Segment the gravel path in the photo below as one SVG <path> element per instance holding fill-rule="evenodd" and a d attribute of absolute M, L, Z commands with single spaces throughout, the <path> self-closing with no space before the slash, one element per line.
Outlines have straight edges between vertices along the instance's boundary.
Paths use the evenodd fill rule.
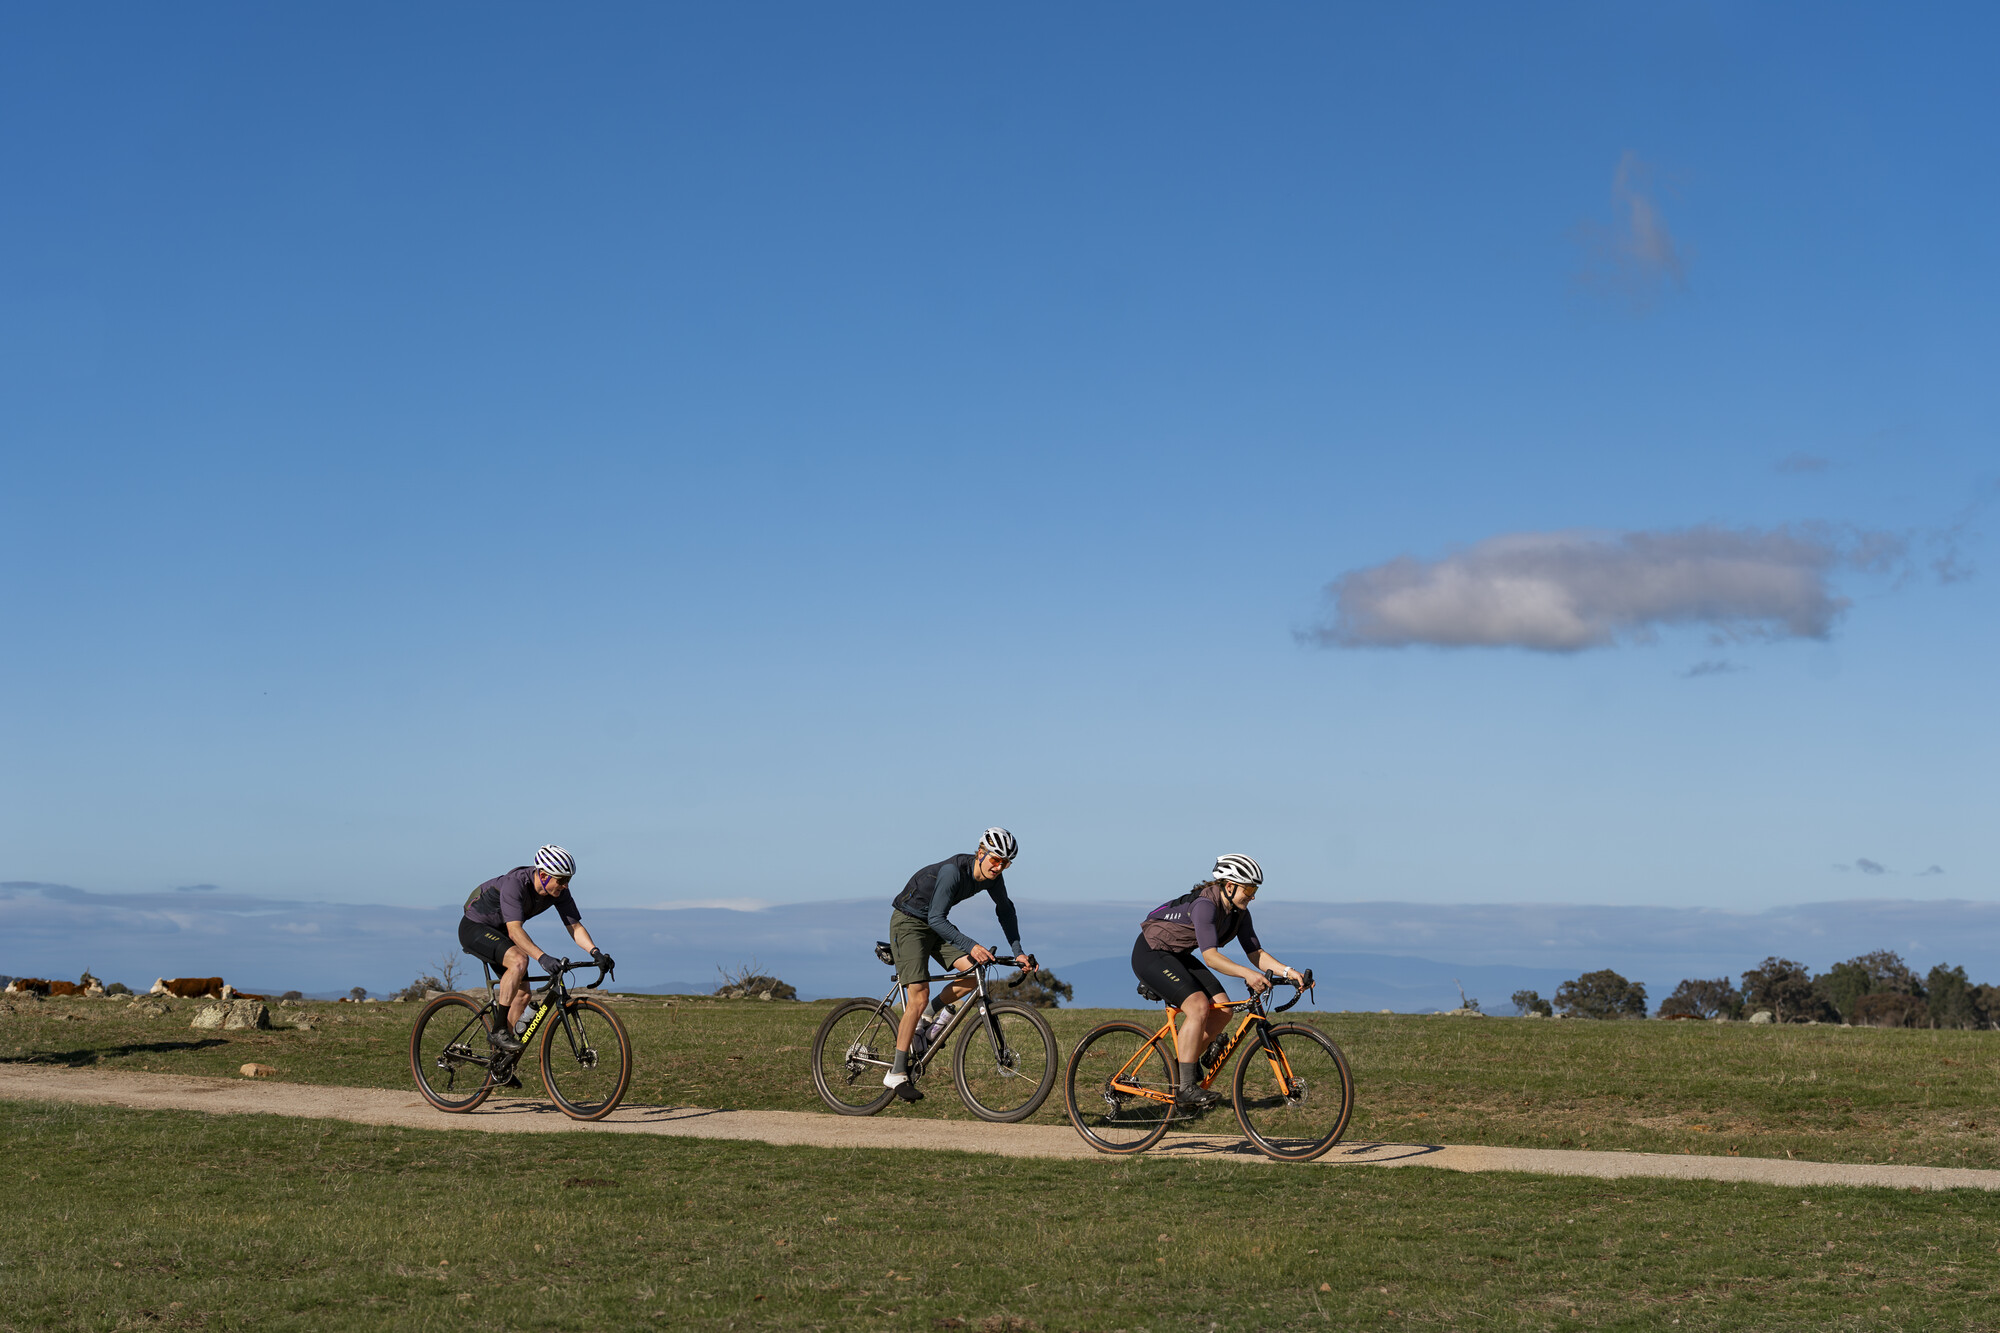
<path fill-rule="evenodd" d="M 680 1107 L 623 1106 L 604 1122 L 579 1125 L 547 1102 L 526 1097 L 497 1100 L 468 1115 L 440 1114 L 412 1092 L 191 1076 L 0 1064 L 0 1098 L 220 1113 L 261 1113 L 433 1130 L 451 1129 L 500 1133 L 573 1132 L 646 1134 L 841 1148 L 908 1148 L 989 1153 L 1003 1156 L 1104 1160 L 1065 1125 L 1008 1125 L 910 1118 L 889 1111 L 872 1118 L 779 1111 L 735 1111 Z M 1606 1178 L 1657 1177 L 1787 1185 L 2000 1190 L 2000 1170 L 1824 1163 L 1753 1158 L 1406 1144 L 1351 1143 L 1338 1146 L 1316 1165 L 1420 1166 L 1461 1171 L 1507 1171 Z M 1175 1135 L 1150 1155 L 1273 1165 L 1236 1136 Z"/>

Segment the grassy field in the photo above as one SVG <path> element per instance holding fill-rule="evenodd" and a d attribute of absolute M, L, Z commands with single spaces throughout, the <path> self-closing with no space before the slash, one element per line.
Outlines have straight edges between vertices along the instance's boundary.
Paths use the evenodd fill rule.
<path fill-rule="evenodd" d="M 1983 1195 L 1768 1187 L 1161 1161 L 1023 1161 L 940 1153 L 843 1151 L 586 1134 L 522 1138 L 230 1116 L 0 1103 L 0 1180 L 11 1214 L 0 1236 L 0 1330 L 622 1328 L 987 1330 L 1484 1329 L 1982 1329 L 2000 1324 L 2000 1211 Z"/>
<path fill-rule="evenodd" d="M 1593 1023 L 1314 1013 L 1295 1009 L 1335 1038 L 1350 1056 L 1359 1089 L 1352 1139 L 1744 1155 L 2000 1168 L 2000 1033 L 1649 1022 Z M 318 1031 L 229 1032 L 190 1030 L 191 1003 L 160 1017 L 143 1017 L 118 1001 L 68 1000 L 21 1006 L 0 1018 L 0 1061 L 221 1074 L 256 1059 L 290 1081 L 407 1088 L 406 1040 L 417 1006 L 405 1004 L 313 1004 L 272 1011 L 279 1021 L 304 1011 Z M 641 999 L 620 1003 L 636 1049 L 630 1103 L 820 1110 L 806 1073 L 811 1038 L 831 1004 Z M 927 1101 L 885 1115 L 969 1119 L 944 1075 L 932 1074 Z M 1079 1035 L 1113 1011 L 1056 1011 L 1049 1014 L 1065 1054 Z M 1227 1110 L 1196 1127 L 1234 1132 Z M 1058 1095 L 1036 1119 L 1061 1123 Z M 1154 1023 L 1158 1010 L 1126 1015 Z"/>

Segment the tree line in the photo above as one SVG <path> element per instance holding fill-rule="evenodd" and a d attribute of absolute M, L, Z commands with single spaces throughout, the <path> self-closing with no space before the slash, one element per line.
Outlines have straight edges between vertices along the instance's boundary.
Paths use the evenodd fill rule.
<path fill-rule="evenodd" d="M 1963 966 L 1935 965 L 1921 978 L 1894 951 L 1878 950 L 1838 963 L 1817 976 L 1798 961 L 1773 956 L 1741 974 L 1739 986 L 1725 977 L 1683 979 L 1653 1015 L 1663 1019 L 1741 1019 L 1764 1010 L 1780 1023 L 1826 1022 L 1859 1026 L 1981 1029 L 2000 1027 L 2000 986 L 1971 983 Z M 1646 1018 L 1648 1009 L 1646 987 L 1605 968 L 1562 983 L 1551 1002 L 1529 989 L 1512 996 L 1517 1012 L 1594 1019 Z"/>

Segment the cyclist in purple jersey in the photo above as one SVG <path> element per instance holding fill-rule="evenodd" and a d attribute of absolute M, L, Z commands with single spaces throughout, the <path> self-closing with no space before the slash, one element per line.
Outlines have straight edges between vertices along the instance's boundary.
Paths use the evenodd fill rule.
<path fill-rule="evenodd" d="M 567 961 L 538 946 L 524 929 L 526 921 L 552 907 L 575 941 L 606 969 L 612 968 L 613 960 L 597 947 L 583 924 L 569 887 L 576 863 L 562 847 L 548 845 L 539 849 L 532 866 L 521 866 L 475 887 L 465 904 L 458 935 L 464 951 L 489 963 L 500 975 L 495 997 L 500 1025 L 488 1034 L 488 1041 L 499 1050 L 517 1054 L 523 1046 L 512 1030 L 530 1000 L 526 977 L 531 959 L 546 967 L 563 965 Z"/>
<path fill-rule="evenodd" d="M 1199 1087 L 1201 1053 L 1227 1027 L 1228 1011 L 1218 1007 L 1228 998 L 1216 971 L 1241 978 L 1255 995 L 1271 988 L 1265 970 L 1303 980 L 1300 974 L 1268 952 L 1257 937 L 1248 907 L 1262 885 L 1262 869 L 1248 856 L 1229 854 L 1218 858 L 1211 879 L 1149 913 L 1133 949 L 1132 967 L 1139 980 L 1181 1011 L 1182 1020 L 1176 1038 L 1178 1066 L 1176 1104 L 1185 1109 L 1204 1109 L 1221 1101 L 1220 1093 Z M 1219 950 L 1235 939 L 1255 968 L 1232 963 Z"/>

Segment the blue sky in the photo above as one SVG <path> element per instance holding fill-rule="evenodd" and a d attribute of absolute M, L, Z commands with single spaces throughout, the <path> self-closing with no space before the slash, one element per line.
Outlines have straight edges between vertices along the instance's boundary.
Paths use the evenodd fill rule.
<path fill-rule="evenodd" d="M 2000 269 L 1990 157 L 1994 17 L 1975 6 L 1271 6 L 1245 16 L 1192 6 L 732 7 L 97 7 L 14 4 L 0 20 L 0 514 L 9 538 L 0 576 L 0 877 L 129 894 L 203 882 L 270 898 L 433 905 L 557 840 L 579 856 L 578 893 L 605 905 L 887 897 L 911 871 L 1004 822 L 1022 839 L 1017 891 L 1043 899 L 1143 899 L 1178 891 L 1224 849 L 1257 854 L 1276 893 L 1307 899 L 1762 907 L 1843 897 L 1995 898 L 1992 544 Z M 1515 596 L 1558 599 L 1580 645 L 1531 626 Z M 1660 593 L 1658 548 L 1695 549 Z"/>

